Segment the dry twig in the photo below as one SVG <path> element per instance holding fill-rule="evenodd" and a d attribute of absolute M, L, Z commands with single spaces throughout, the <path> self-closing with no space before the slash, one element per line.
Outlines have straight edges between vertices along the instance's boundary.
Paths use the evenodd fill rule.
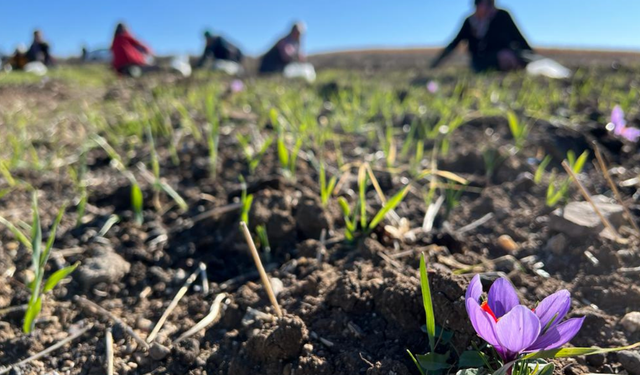
<path fill-rule="evenodd" d="M 276 298 L 274 293 L 269 279 L 263 266 L 258 252 L 249 230 L 245 222 L 241 222 L 240 224 L 244 234 L 247 243 L 249 247 L 263 284 L 265 288 L 269 298 L 275 310 L 278 317 L 282 317 L 283 315 Z"/>

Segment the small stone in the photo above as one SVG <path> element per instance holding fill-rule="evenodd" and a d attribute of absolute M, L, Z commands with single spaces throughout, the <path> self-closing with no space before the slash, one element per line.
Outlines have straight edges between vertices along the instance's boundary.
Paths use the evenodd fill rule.
<path fill-rule="evenodd" d="M 88 290 L 95 285 L 99 283 L 115 284 L 119 282 L 130 270 L 130 264 L 112 249 L 99 247 L 93 250 L 87 260 L 82 263 L 76 272 L 79 281 L 85 290 Z"/>
<path fill-rule="evenodd" d="M 168 348 L 160 344 L 156 343 L 153 343 L 149 350 L 149 354 L 151 358 L 157 361 L 163 360 L 165 358 L 170 354 L 171 350 Z"/>
<path fill-rule="evenodd" d="M 35 279 L 35 273 L 30 269 L 28 269 L 24 271 L 24 275 L 22 279 L 23 283 L 28 285 L 29 284 Z"/>
<path fill-rule="evenodd" d="M 620 323 L 628 333 L 634 333 L 640 331 L 640 312 L 635 311 L 628 313 L 621 319 Z"/>
<path fill-rule="evenodd" d="M 518 264 L 518 260 L 513 256 L 511 255 L 505 255 L 505 256 L 498 258 L 493 261 L 496 270 L 508 273 L 514 270 Z"/>
<path fill-rule="evenodd" d="M 514 183 L 514 191 L 521 192 L 528 192 L 536 185 L 534 179 L 534 175 L 529 172 L 523 172 L 518 175 Z"/>
<path fill-rule="evenodd" d="M 173 278 L 173 281 L 178 284 L 181 283 L 185 282 L 184 281 L 187 277 L 187 272 L 182 269 L 178 269 L 175 274 Z"/>
<path fill-rule="evenodd" d="M 606 356 L 603 354 L 597 354 L 593 355 L 590 355 L 586 357 L 587 363 L 591 365 L 591 366 L 600 367 L 605 364 Z"/>
<path fill-rule="evenodd" d="M 283 283 L 280 279 L 276 278 L 270 278 L 270 282 L 273 292 L 276 297 L 282 292 L 284 288 L 284 284 Z"/>
<path fill-rule="evenodd" d="M 560 233 L 549 239 L 546 245 L 546 249 L 556 255 L 560 256 L 565 252 L 568 242 L 567 238 L 564 234 Z"/>
<path fill-rule="evenodd" d="M 618 359 L 624 369 L 631 375 L 640 375 L 640 353 L 635 351 L 622 351 L 617 353 Z"/>
<path fill-rule="evenodd" d="M 130 355 L 136 351 L 137 347 L 137 343 L 135 341 L 131 341 L 127 343 L 124 348 L 124 353 L 128 355 Z"/>
<path fill-rule="evenodd" d="M 564 207 L 556 210 L 550 215 L 549 225 L 551 230 L 562 233 L 573 238 L 582 238 L 600 234 L 603 230 L 604 226 L 598 215 L 593 209 L 590 203 L 586 202 L 571 202 Z M 620 226 L 623 221 L 623 214 L 624 210 L 622 206 L 611 202 L 607 197 L 601 196 L 594 196 L 593 201 L 605 218 L 615 227 Z"/>
<path fill-rule="evenodd" d="M 136 321 L 136 327 L 142 331 L 145 332 L 149 332 L 151 331 L 153 327 L 153 323 L 151 320 L 141 317 L 139 317 Z"/>
<path fill-rule="evenodd" d="M 622 263 L 630 263 L 634 262 L 636 257 L 634 251 L 630 249 L 622 249 L 618 251 L 617 250 L 617 254 L 620 259 Z"/>
<path fill-rule="evenodd" d="M 518 250 L 518 246 L 514 240 L 508 235 L 501 235 L 498 239 L 498 246 L 503 250 L 508 252 L 512 252 Z"/>

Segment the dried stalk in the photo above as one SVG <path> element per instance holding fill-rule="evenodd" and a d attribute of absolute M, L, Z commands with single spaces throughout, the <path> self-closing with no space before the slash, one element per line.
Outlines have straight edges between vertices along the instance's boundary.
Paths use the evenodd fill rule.
<path fill-rule="evenodd" d="M 194 326 L 190 329 L 184 333 L 171 344 L 175 345 L 187 338 L 192 336 L 203 329 L 204 329 L 216 320 L 221 310 L 222 302 L 227 297 L 226 293 L 219 293 L 212 304 L 209 314 L 208 314 Z"/>
<path fill-rule="evenodd" d="M 106 356 L 107 358 L 107 375 L 114 375 L 114 362 L 113 339 L 112 332 L 111 328 L 108 328 L 105 335 Z"/>
<path fill-rule="evenodd" d="M 52 352 L 58 349 L 81 336 L 91 329 L 94 325 L 90 324 L 88 326 L 73 334 L 53 345 L 40 352 L 14 364 L 10 365 L 6 368 L 0 370 L 0 375 L 8 373 L 13 369 L 21 366 L 43 357 Z"/>
<path fill-rule="evenodd" d="M 180 289 L 176 294 L 171 302 L 161 317 L 156 324 L 151 332 L 147 338 L 147 343 L 152 343 L 157 336 L 169 316 L 177 306 L 179 302 L 184 296 L 197 277 L 200 272 L 200 266 L 188 277 L 183 285 Z"/>
<path fill-rule="evenodd" d="M 565 160 L 562 163 L 562 165 L 566 171 L 571 177 L 574 182 L 575 182 L 584 198 L 588 201 L 601 220 L 605 227 L 611 231 L 616 238 L 621 238 L 617 231 L 609 221 L 602 213 L 594 202 L 589 193 L 582 183 L 579 180 L 574 172 Z"/>
<path fill-rule="evenodd" d="M 635 221 L 627 205 L 623 200 L 621 195 L 609 172 L 605 161 L 598 147 L 595 143 L 593 144 L 595 153 L 597 159 L 602 173 L 609 184 L 618 202 L 623 208 L 628 220 L 636 231 L 636 235 L 640 236 L 640 228 Z"/>
<path fill-rule="evenodd" d="M 81 296 L 74 296 L 74 300 L 82 306 L 88 311 L 92 313 L 106 317 L 118 324 L 140 345 L 144 348 L 148 350 L 149 346 L 132 328 L 119 318 L 112 313 L 95 303 Z"/>
<path fill-rule="evenodd" d="M 265 288 L 269 298 L 275 310 L 278 317 L 282 317 L 283 315 L 276 298 L 274 293 L 269 279 L 263 266 L 258 252 L 249 230 L 245 222 L 241 222 L 240 224 L 244 234 L 247 243 L 249 247 L 263 284 Z"/>

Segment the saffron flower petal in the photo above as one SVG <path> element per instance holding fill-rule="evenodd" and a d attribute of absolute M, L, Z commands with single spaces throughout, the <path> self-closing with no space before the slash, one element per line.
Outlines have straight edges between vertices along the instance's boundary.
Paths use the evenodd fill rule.
<path fill-rule="evenodd" d="M 508 352 L 516 354 L 521 352 L 531 346 L 538 338 L 541 329 L 539 319 L 531 310 L 524 306 L 519 305 L 514 307 L 511 311 L 504 315 L 496 324 L 496 336 L 501 346 Z"/>
<path fill-rule="evenodd" d="M 561 322 L 570 309 L 571 301 L 570 292 L 566 290 L 560 290 L 550 295 L 541 301 L 535 309 L 535 313 L 539 318 L 542 329 L 549 329 Z"/>
<path fill-rule="evenodd" d="M 551 328 L 544 334 L 539 337 L 534 344 L 527 348 L 527 351 L 534 351 L 556 349 L 570 341 L 578 332 L 581 328 L 585 317 L 579 318 L 572 318 Z"/>
<path fill-rule="evenodd" d="M 478 303 L 471 299 L 466 299 L 466 308 L 473 327 L 478 335 L 480 337 L 496 348 L 499 348 L 499 342 L 496 336 L 496 322 L 487 312 L 483 311 Z"/>
<path fill-rule="evenodd" d="M 619 135 L 621 134 L 626 125 L 626 122 L 624 118 L 624 112 L 619 105 L 616 105 L 612 111 L 611 116 L 611 121 L 614 125 L 614 134 Z"/>
<path fill-rule="evenodd" d="M 628 127 L 626 127 L 622 130 L 621 134 L 624 138 L 632 142 L 637 142 L 640 137 L 640 129 Z"/>
<path fill-rule="evenodd" d="M 473 299 L 477 304 L 482 294 L 482 286 L 479 273 L 472 278 L 471 282 L 470 282 L 465 295 L 465 300 Z"/>
<path fill-rule="evenodd" d="M 499 319 L 504 315 L 520 304 L 518 296 L 512 284 L 506 278 L 499 278 L 494 282 L 489 291 L 487 301 L 489 306 L 497 318 Z"/>

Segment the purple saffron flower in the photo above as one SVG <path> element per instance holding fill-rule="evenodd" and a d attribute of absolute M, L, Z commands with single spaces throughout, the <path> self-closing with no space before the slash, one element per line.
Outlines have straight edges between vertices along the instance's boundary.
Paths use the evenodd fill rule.
<path fill-rule="evenodd" d="M 241 80 L 237 79 L 236 79 L 232 81 L 230 85 L 230 88 L 233 93 L 237 93 L 243 91 L 244 89 L 244 84 Z"/>
<path fill-rule="evenodd" d="M 640 129 L 629 127 L 626 126 L 625 115 L 623 111 L 620 106 L 616 105 L 612 111 L 611 116 L 611 121 L 613 133 L 617 136 L 620 136 L 632 142 L 636 142 L 640 137 Z"/>
<path fill-rule="evenodd" d="M 623 130 L 626 126 L 626 122 L 624 118 L 624 112 L 619 105 L 616 105 L 612 111 L 611 116 L 611 123 L 613 124 L 613 128 L 614 134 L 619 135 L 621 135 Z"/>
<path fill-rule="evenodd" d="M 479 302 L 483 292 L 479 274 L 471 280 L 465 296 L 467 311 L 473 326 L 479 336 L 493 346 L 505 363 L 515 360 L 521 353 L 555 349 L 567 343 L 577 334 L 583 324 L 584 318 L 572 318 L 562 322 L 570 308 L 571 302 L 570 293 L 566 290 L 561 290 L 547 297 L 538 304 L 535 309 L 531 309 L 521 304 L 514 288 L 507 279 L 501 278 L 495 281 L 489 291 L 486 301 Z"/>
<path fill-rule="evenodd" d="M 439 86 L 437 82 L 433 81 L 429 81 L 427 85 L 427 90 L 431 93 L 435 93 L 439 90 Z"/>

